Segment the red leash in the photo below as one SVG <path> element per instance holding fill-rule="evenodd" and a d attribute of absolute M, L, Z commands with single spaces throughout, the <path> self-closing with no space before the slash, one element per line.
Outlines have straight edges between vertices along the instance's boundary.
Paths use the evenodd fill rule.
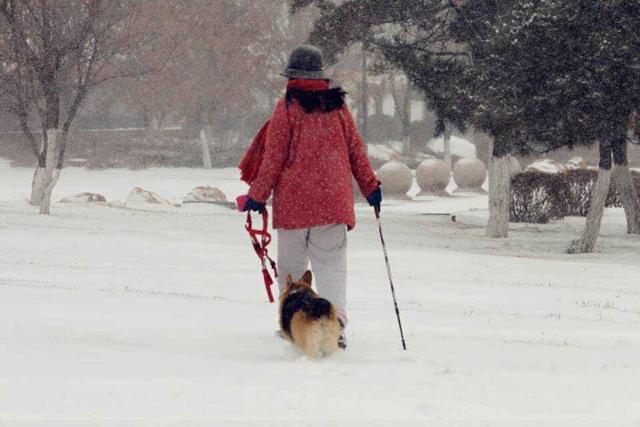
<path fill-rule="evenodd" d="M 276 278 L 278 277 L 278 273 L 276 263 L 268 254 L 267 248 L 272 239 L 271 235 L 268 231 L 268 213 L 265 208 L 262 213 L 263 225 L 262 229 L 254 229 L 252 222 L 251 213 L 247 211 L 247 221 L 245 227 L 251 239 L 253 247 L 261 262 L 262 270 L 265 286 L 270 303 L 275 302 L 271 288 L 274 282 L 267 268 L 267 261 L 269 262 Z"/>

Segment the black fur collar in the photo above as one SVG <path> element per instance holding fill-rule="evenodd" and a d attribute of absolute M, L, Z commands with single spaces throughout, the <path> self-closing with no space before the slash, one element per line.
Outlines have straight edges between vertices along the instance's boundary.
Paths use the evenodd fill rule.
<path fill-rule="evenodd" d="M 298 89 L 288 89 L 286 93 L 286 102 L 289 104 L 294 99 L 298 101 L 306 113 L 310 113 L 316 110 L 320 110 L 324 112 L 330 112 L 342 108 L 345 102 L 344 99 L 346 93 L 341 87 L 322 91 L 306 91 Z"/>

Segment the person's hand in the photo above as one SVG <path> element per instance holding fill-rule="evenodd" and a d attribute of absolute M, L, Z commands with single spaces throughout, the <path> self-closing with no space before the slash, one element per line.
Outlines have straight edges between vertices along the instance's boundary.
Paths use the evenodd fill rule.
<path fill-rule="evenodd" d="M 250 211 L 249 210 L 261 213 L 265 210 L 265 204 L 256 201 L 249 197 L 246 197 L 243 201 L 243 202 L 242 206 L 238 206 L 242 212 Z"/>
<path fill-rule="evenodd" d="M 383 196 L 381 187 L 379 185 L 378 188 L 372 192 L 368 197 L 367 195 L 367 200 L 370 205 L 371 206 L 379 212 L 381 207 L 382 197 Z"/>

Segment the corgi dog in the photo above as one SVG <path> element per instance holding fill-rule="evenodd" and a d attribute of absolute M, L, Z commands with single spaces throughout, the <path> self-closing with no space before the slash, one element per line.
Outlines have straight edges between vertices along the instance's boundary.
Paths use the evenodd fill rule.
<path fill-rule="evenodd" d="M 284 337 L 300 347 L 306 356 L 311 358 L 316 357 L 320 352 L 325 358 L 337 350 L 341 329 L 334 307 L 328 300 L 321 298 L 312 289 L 312 273 L 308 270 L 299 281 L 294 281 L 292 277 L 288 275 L 285 287 L 280 297 L 280 327 Z"/>

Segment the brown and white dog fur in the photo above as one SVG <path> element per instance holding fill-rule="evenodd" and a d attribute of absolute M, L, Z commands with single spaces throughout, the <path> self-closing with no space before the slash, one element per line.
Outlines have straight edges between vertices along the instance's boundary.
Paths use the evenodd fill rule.
<path fill-rule="evenodd" d="M 288 274 L 286 285 L 280 297 L 280 327 L 284 336 L 302 349 L 307 357 L 315 357 L 320 353 L 325 357 L 330 355 L 338 349 L 338 341 L 341 330 L 336 314 L 335 309 L 328 300 L 321 298 L 312 289 L 312 273 L 308 270 L 299 281 L 294 281 L 292 277 Z"/>

